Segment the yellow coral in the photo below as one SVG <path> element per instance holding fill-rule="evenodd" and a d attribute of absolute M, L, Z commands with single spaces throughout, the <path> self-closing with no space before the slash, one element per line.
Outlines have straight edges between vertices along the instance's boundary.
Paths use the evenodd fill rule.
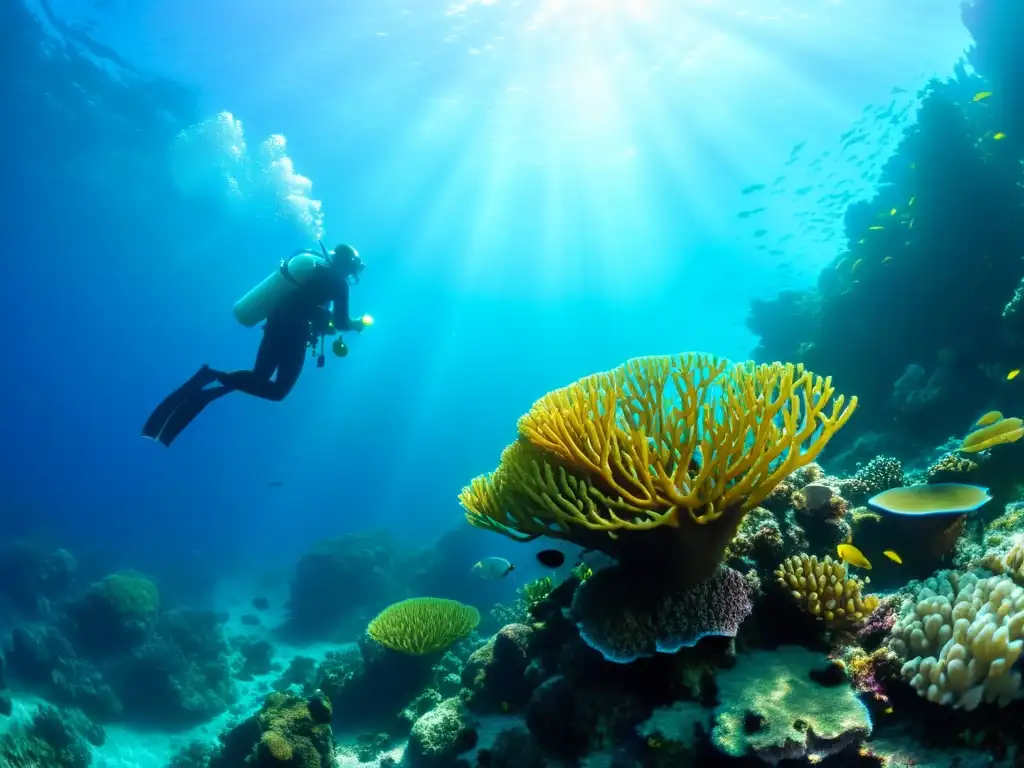
<path fill-rule="evenodd" d="M 844 425 L 856 407 L 856 398 L 835 397 L 830 378 L 821 378 L 794 364 L 734 364 L 704 353 L 636 358 L 608 372 L 591 375 L 542 397 L 518 423 L 519 439 L 504 451 L 497 471 L 474 479 L 459 495 L 469 523 L 522 541 L 544 535 L 573 540 L 582 528 L 615 536 L 620 531 L 642 531 L 685 523 L 707 524 L 733 509 L 741 515 L 759 504 L 793 471 L 812 462 L 835 432 Z"/>
<path fill-rule="evenodd" d="M 964 440 L 959 450 L 963 452 L 973 453 L 982 451 L 997 445 L 1015 442 L 1024 436 L 1024 422 L 1019 418 L 1005 418 L 976 430 L 969 434 Z"/>
<path fill-rule="evenodd" d="M 427 597 L 403 600 L 387 607 L 371 621 L 367 628 L 368 633 L 375 641 L 389 649 L 416 656 L 443 651 L 457 641 L 469 635 L 479 623 L 480 615 L 477 609 L 454 600 Z"/>
<path fill-rule="evenodd" d="M 809 613 L 837 627 L 847 626 L 861 622 L 878 606 L 879 599 L 874 595 L 861 596 L 862 582 L 855 576 L 848 576 L 845 565 L 826 555 L 820 563 L 816 557 L 803 554 L 786 559 L 774 573 L 778 584 L 788 590 L 801 607 Z"/>
<path fill-rule="evenodd" d="M 274 760 L 283 763 L 290 761 L 293 756 L 293 751 L 291 746 L 283 735 L 277 731 L 266 731 L 261 738 L 261 747 L 265 754 Z"/>

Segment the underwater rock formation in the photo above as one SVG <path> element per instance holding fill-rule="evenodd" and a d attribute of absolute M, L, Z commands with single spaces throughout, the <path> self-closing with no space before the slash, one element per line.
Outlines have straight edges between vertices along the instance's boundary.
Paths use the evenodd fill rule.
<path fill-rule="evenodd" d="M 464 700 L 469 710 L 480 713 L 492 713 L 516 711 L 525 706 L 533 689 L 526 672 L 530 662 L 530 647 L 534 631 L 529 625 L 512 624 L 504 627 L 485 644 L 471 654 L 462 671 L 462 684 L 464 688 Z"/>
<path fill-rule="evenodd" d="M 152 629 L 157 617 L 160 605 L 159 591 L 154 583 L 143 575 L 133 571 L 121 571 L 107 576 L 90 586 L 87 592 L 68 606 L 68 635 L 77 651 L 86 658 L 103 659 L 128 653 L 145 640 Z"/>
<path fill-rule="evenodd" d="M 412 726 L 405 758 L 407 768 L 444 768 L 456 764 L 457 755 L 473 748 L 477 742 L 476 724 L 469 718 L 460 698 L 450 698 L 442 702 L 418 719 Z"/>
<path fill-rule="evenodd" d="M 754 755 L 771 765 L 785 759 L 818 760 L 858 744 L 872 733 L 872 725 L 868 710 L 846 683 L 828 686 L 813 681 L 811 673 L 830 664 L 828 659 L 799 647 L 782 647 L 774 651 L 757 651 L 739 655 L 734 668 L 720 672 L 717 678 L 720 704 L 715 713 L 712 741 L 719 750 L 733 757 Z"/>
<path fill-rule="evenodd" d="M 348 630 L 360 629 L 365 618 L 356 614 L 362 609 L 384 603 L 393 596 L 394 586 L 386 574 L 393 561 L 394 553 L 390 536 L 385 533 L 353 534 L 315 544 L 298 562 L 287 605 L 287 619 L 281 630 L 291 638 L 306 640 L 333 640 Z"/>
<path fill-rule="evenodd" d="M 126 717 L 172 728 L 191 725 L 207 720 L 223 711 L 234 702 L 236 693 L 232 682 L 229 661 L 230 651 L 223 633 L 222 617 L 211 612 L 180 609 L 164 613 L 157 622 L 153 632 L 143 645 L 131 654 L 111 662 L 104 672 L 124 706 Z"/>
<path fill-rule="evenodd" d="M 102 721 L 115 719 L 123 713 L 124 706 L 99 669 L 92 663 L 79 657 L 70 643 L 55 626 L 44 625 L 16 627 L 10 637 L 6 660 L 11 679 L 55 704 L 77 707 L 92 717 Z"/>
<path fill-rule="evenodd" d="M 77 573 L 77 562 L 69 551 L 61 548 L 47 553 L 26 542 L 13 542 L 0 551 L 0 595 L 9 602 L 23 618 L 33 620 L 50 617 L 53 613 L 53 605 L 67 597 Z"/>
<path fill-rule="evenodd" d="M 28 724 L 18 724 L 0 737 L 0 764 L 6 768 L 89 768 L 92 764 L 92 753 L 87 739 L 75 728 L 76 722 L 81 722 L 69 714 L 50 707 L 40 706 Z M 102 732 L 91 734 L 94 744 L 102 744 Z"/>

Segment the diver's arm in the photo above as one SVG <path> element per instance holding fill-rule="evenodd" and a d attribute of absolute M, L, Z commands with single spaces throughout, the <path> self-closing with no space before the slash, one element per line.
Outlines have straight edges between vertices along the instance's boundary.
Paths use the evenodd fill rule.
<path fill-rule="evenodd" d="M 332 320 L 333 326 L 337 331 L 359 331 L 363 329 L 363 324 L 361 320 L 352 320 L 349 316 L 349 285 L 347 281 L 339 281 L 335 294 L 333 302 L 333 316 Z"/>

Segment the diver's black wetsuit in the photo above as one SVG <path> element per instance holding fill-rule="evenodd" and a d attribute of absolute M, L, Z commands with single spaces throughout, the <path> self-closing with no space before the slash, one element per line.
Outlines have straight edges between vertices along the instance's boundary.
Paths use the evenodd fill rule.
<path fill-rule="evenodd" d="M 281 401 L 291 392 L 303 369 L 308 345 L 329 330 L 327 324 L 332 321 L 335 331 L 361 330 L 361 322 L 349 319 L 349 284 L 346 277 L 334 269 L 325 269 L 321 279 L 301 287 L 267 317 L 253 369 L 230 372 L 221 372 L 204 365 L 191 379 L 162 402 L 149 418 L 142 433 L 168 446 L 208 404 L 231 392 L 238 391 L 271 401 Z M 326 308 L 333 301 L 333 311 Z M 218 386 L 206 388 L 218 381 Z"/>
<path fill-rule="evenodd" d="M 304 365 L 308 344 L 327 330 L 323 325 L 327 317 L 326 305 L 333 301 L 332 321 L 337 330 L 353 330 L 349 315 L 349 286 L 347 281 L 341 280 L 312 287 L 305 287 L 292 296 L 288 303 L 271 313 L 264 327 L 264 335 L 259 346 L 253 369 L 222 374 L 217 377 L 223 386 L 271 401 L 281 401 L 288 395 L 296 383 Z M 276 379 L 271 379 L 276 369 Z"/>

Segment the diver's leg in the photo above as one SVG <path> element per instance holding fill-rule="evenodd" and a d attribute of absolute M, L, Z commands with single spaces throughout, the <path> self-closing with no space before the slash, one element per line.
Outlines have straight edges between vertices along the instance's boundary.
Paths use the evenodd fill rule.
<path fill-rule="evenodd" d="M 220 385 L 215 387 L 200 390 L 180 404 L 168 418 L 157 438 L 161 443 L 168 447 L 185 428 L 213 401 L 234 390 L 227 386 Z"/>
<path fill-rule="evenodd" d="M 216 381 L 218 373 L 205 364 L 188 381 L 172 393 L 160 403 L 147 420 L 142 431 L 143 436 L 155 440 L 171 415 L 183 402 L 206 386 Z"/>
<path fill-rule="evenodd" d="M 271 379 L 269 374 L 264 376 L 265 367 L 258 370 L 233 372 L 220 377 L 220 381 L 226 386 L 266 400 L 275 401 L 283 400 L 294 386 L 304 365 L 308 340 L 307 334 L 304 332 L 276 337 L 272 344 L 268 344 L 268 358 L 273 364 L 270 373 L 276 368 L 277 372 L 276 379 Z"/>

